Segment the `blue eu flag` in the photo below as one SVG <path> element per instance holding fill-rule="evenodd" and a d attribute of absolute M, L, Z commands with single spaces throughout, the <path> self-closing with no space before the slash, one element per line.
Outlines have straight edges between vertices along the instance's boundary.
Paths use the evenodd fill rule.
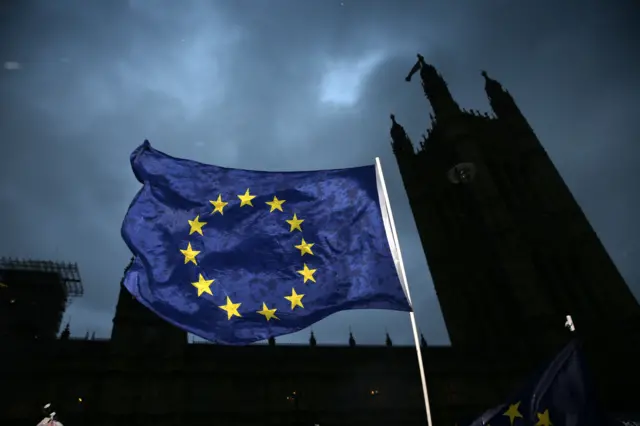
<path fill-rule="evenodd" d="M 171 157 L 154 149 L 146 141 L 130 155 L 135 177 L 144 185 L 130 206 L 122 226 L 122 237 L 136 258 L 124 278 L 124 284 L 134 297 L 162 318 L 191 333 L 223 344 L 245 344 L 301 330 L 336 312 L 351 309 L 379 309 L 412 311 L 400 281 L 388 240 L 378 192 L 377 172 L 374 165 L 356 168 L 303 172 L 261 172 L 219 167 Z"/>
<path fill-rule="evenodd" d="M 608 423 L 608 419 L 598 404 L 593 386 L 590 379 L 580 347 L 579 341 L 573 340 L 558 354 L 542 373 L 536 375 L 518 392 L 510 398 L 508 402 L 487 412 L 482 416 L 473 422 L 471 426 L 602 426 Z"/>

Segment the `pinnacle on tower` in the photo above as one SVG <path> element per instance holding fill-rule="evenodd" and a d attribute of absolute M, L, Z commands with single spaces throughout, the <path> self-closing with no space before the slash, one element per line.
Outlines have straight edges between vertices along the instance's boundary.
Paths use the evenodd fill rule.
<path fill-rule="evenodd" d="M 485 91 L 490 99 L 496 96 L 498 96 L 502 93 L 507 92 L 503 88 L 501 84 L 497 81 L 489 77 L 486 71 L 482 71 L 481 74 L 485 80 Z"/>
<path fill-rule="evenodd" d="M 349 337 L 349 345 L 350 347 L 354 347 L 356 346 L 356 342 L 354 337 L 351 331 L 350 330 Z"/>
<path fill-rule="evenodd" d="M 488 76 L 487 72 L 482 71 L 481 74 L 485 80 L 485 91 L 489 100 L 492 109 L 498 118 L 504 120 L 509 126 L 530 131 L 531 128 L 526 119 L 522 114 L 510 93 L 497 81 Z"/>
<path fill-rule="evenodd" d="M 274 346 L 276 345 L 276 341 L 275 337 L 271 336 L 272 337 L 269 337 L 268 341 L 268 345 L 270 346 Z"/>
<path fill-rule="evenodd" d="M 415 154 L 415 150 L 411 141 L 403 127 L 399 124 L 397 122 L 394 114 L 391 114 L 390 117 L 392 121 L 392 125 L 390 131 L 390 135 L 392 139 L 392 147 L 396 155 L 407 154 Z"/>
<path fill-rule="evenodd" d="M 315 337 L 313 331 L 311 331 L 309 342 L 309 343 L 311 347 L 315 347 L 317 344 L 316 338 Z"/>
<path fill-rule="evenodd" d="M 411 81 L 412 76 L 420 70 L 420 75 L 424 92 L 430 102 L 436 118 L 446 118 L 456 115 L 460 112 L 460 108 L 453 98 L 449 90 L 446 82 L 433 65 L 426 63 L 424 57 L 418 53 L 417 61 L 405 79 L 407 81 Z"/>
<path fill-rule="evenodd" d="M 390 114 L 390 118 L 392 121 L 392 126 L 390 132 L 391 135 L 394 140 L 396 139 L 396 136 L 406 136 L 406 133 L 403 127 L 399 124 L 397 122 L 394 114 Z"/>
<path fill-rule="evenodd" d="M 385 343 L 387 347 L 392 347 L 393 345 L 392 341 L 388 332 L 387 331 L 386 336 Z"/>

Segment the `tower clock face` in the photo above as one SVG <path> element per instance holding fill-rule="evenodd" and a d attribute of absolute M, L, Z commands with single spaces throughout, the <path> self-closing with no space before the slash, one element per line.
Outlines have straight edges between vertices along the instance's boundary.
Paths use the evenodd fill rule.
<path fill-rule="evenodd" d="M 476 166 L 472 163 L 459 163 L 450 169 L 447 173 L 447 177 L 450 182 L 454 184 L 465 184 L 469 183 L 473 181 L 476 175 Z"/>

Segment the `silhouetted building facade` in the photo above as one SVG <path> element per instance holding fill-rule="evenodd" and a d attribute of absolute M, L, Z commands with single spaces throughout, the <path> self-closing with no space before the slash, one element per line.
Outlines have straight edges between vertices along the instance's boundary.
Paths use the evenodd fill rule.
<path fill-rule="evenodd" d="M 640 380 L 637 362 L 640 357 L 637 327 L 638 305 L 510 95 L 485 74 L 487 92 L 496 116 L 461 111 L 438 72 L 422 59 L 415 65 L 435 114 L 430 130 L 417 151 L 394 117 L 391 133 L 395 151 L 453 346 L 436 348 L 420 338 L 435 426 L 463 425 L 485 410 L 496 405 L 569 339 L 569 332 L 561 327 L 565 315 L 572 315 L 580 334 L 584 328 L 585 345 L 604 403 L 612 411 L 629 411 L 637 407 L 635 391 Z M 16 346 L 0 345 L 0 374 L 10 397 L 0 399 L 0 422 L 4 425 L 21 425 L 39 421 L 39 409 L 45 402 L 53 402 L 63 423 L 72 425 L 219 425 L 424 426 L 426 421 L 415 348 L 393 346 L 391 336 L 381 331 L 381 346 L 357 345 L 355 335 L 345 332 L 345 347 L 324 346 L 311 332 L 309 345 L 278 345 L 275 338 L 268 344 L 241 347 L 188 343 L 186 334 L 152 314 L 121 286 L 110 340 L 25 341 Z"/>
<path fill-rule="evenodd" d="M 426 422 L 415 347 L 385 347 L 383 331 L 380 346 L 355 345 L 355 336 L 345 333 L 345 346 L 325 346 L 311 340 L 308 345 L 253 345 L 241 347 L 187 342 L 185 334 L 166 323 L 151 323 L 151 314 L 122 288 L 115 319 L 126 317 L 125 311 L 140 314 L 125 321 L 115 321 L 111 340 L 60 340 L 47 344 L 35 341 L 12 349 L 1 347 L 0 375 L 8 396 L 0 400 L 0 419 L 3 425 L 20 425 L 38 421 L 41 405 L 51 401 L 64 425 L 247 425 L 273 426 L 294 425 L 367 425 L 422 426 Z M 449 347 L 429 347 L 424 351 L 435 424 L 453 424 L 454 420 L 468 418 L 492 405 L 511 390 L 514 378 L 535 367 L 515 358 L 499 364 L 479 353 L 453 350 Z M 159 327 L 153 332 L 142 335 L 132 332 L 146 327 Z"/>

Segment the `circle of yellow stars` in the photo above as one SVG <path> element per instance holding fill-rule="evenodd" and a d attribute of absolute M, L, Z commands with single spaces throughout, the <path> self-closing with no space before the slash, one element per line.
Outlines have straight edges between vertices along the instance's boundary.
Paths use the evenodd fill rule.
<path fill-rule="evenodd" d="M 197 296 L 201 297 L 204 293 L 214 296 L 210 286 L 216 281 L 212 279 L 208 279 L 200 273 L 197 282 L 190 283 L 197 291 Z M 226 312 L 228 321 L 233 317 L 242 317 L 238 310 L 243 303 L 233 303 L 227 294 L 225 305 L 217 306 Z M 192 263 L 198 266 L 197 257 L 201 252 L 193 249 L 189 241 L 186 249 L 179 249 L 184 257 L 184 264 Z M 305 308 L 301 300 L 306 294 L 299 294 L 292 287 L 291 294 L 283 297 L 290 302 L 290 309 Z M 190 226 L 189 235 L 197 234 L 204 236 L 203 227 L 208 223 L 201 220 L 198 214 L 193 220 L 187 220 Z M 224 214 L 224 209 L 230 202 L 222 200 L 222 194 L 218 194 L 217 199 L 208 201 L 214 207 L 209 215 Z M 314 275 L 318 269 L 310 269 L 307 264 L 303 262 L 302 270 L 295 271 L 303 277 L 303 285 L 309 281 L 316 283 Z M 301 257 L 308 255 L 313 256 L 313 243 L 308 242 L 302 237 L 300 244 L 294 246 L 300 253 Z M 253 208 L 253 200 L 257 197 L 251 193 L 248 187 L 244 194 L 236 195 L 240 201 L 240 208 L 247 206 Z M 292 218 L 284 220 L 289 226 L 289 232 L 298 231 L 302 233 L 301 225 L 306 220 L 298 218 L 295 212 Z M 269 213 L 284 212 L 283 205 L 287 200 L 281 200 L 274 196 L 272 201 L 264 203 L 270 207 Z M 269 308 L 264 301 L 261 308 L 257 313 L 264 316 L 266 320 L 279 319 L 276 315 L 277 308 Z"/>

